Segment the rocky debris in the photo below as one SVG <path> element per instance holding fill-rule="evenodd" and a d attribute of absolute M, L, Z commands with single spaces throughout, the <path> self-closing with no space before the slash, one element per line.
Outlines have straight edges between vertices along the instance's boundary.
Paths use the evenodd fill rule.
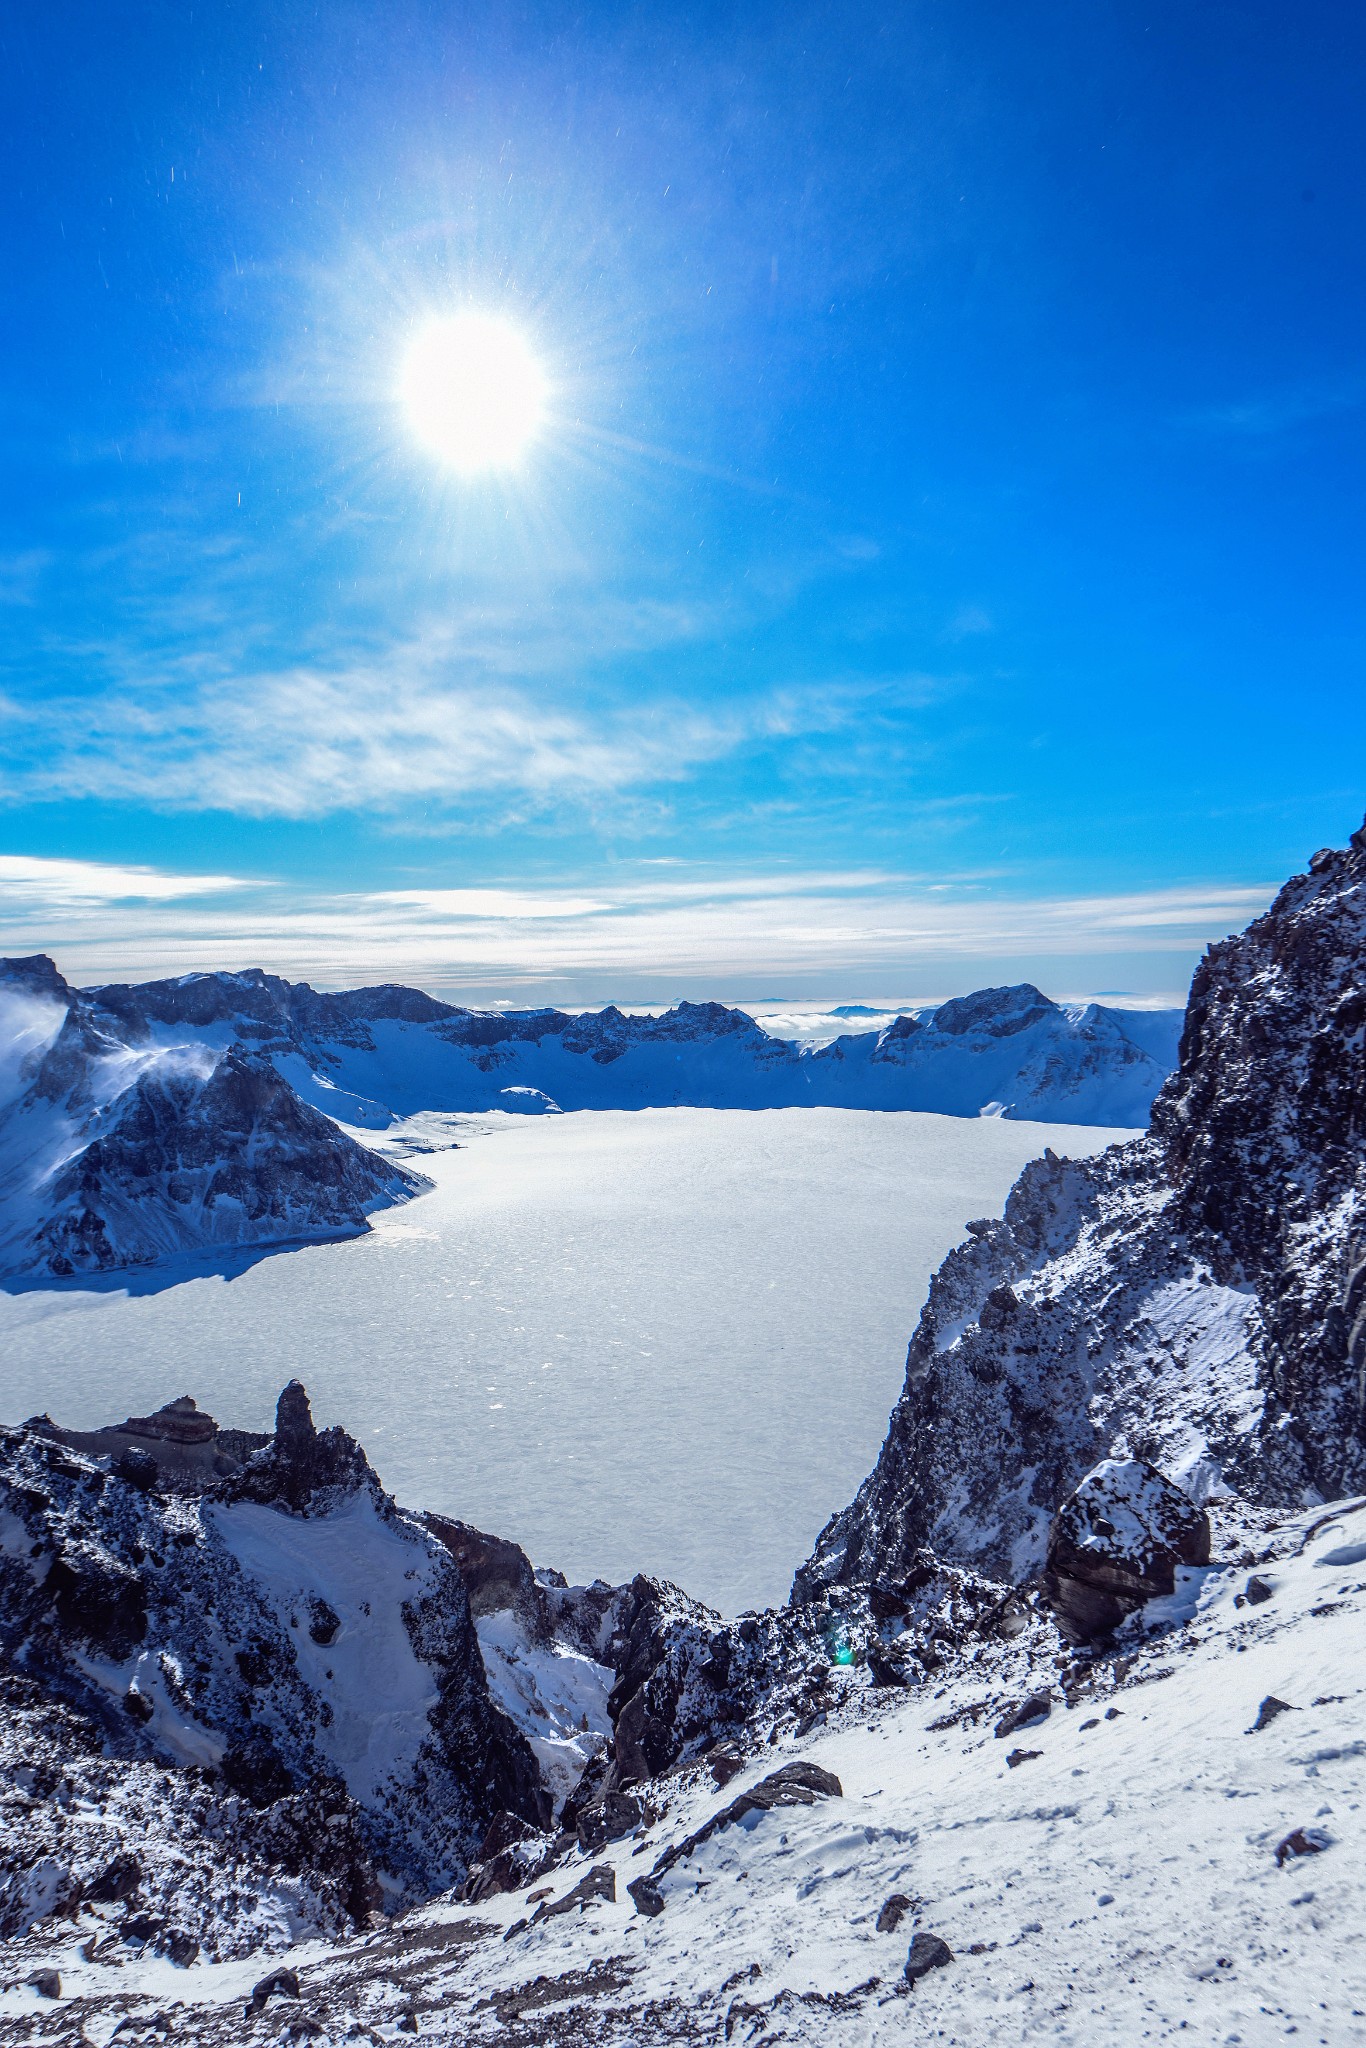
<path fill-rule="evenodd" d="M 585 1854 L 597 1854 L 610 1842 L 629 1836 L 640 1826 L 645 1810 L 640 1800 L 627 1793 L 613 1791 L 579 1812 L 575 1824 L 578 1845 Z"/>
<path fill-rule="evenodd" d="M 54 1969 L 46 1968 L 34 1971 L 27 1979 L 27 1984 L 42 1997 L 53 2000 L 59 2000 L 62 1994 L 60 1973 Z"/>
<path fill-rule="evenodd" d="M 666 1901 L 654 1878 L 648 1875 L 643 1875 L 628 1883 L 627 1890 L 635 1905 L 637 1912 L 646 1917 L 657 1917 L 665 1911 Z"/>
<path fill-rule="evenodd" d="M 1193 1495 L 1227 1485 L 1257 1505 L 1296 1510 L 1310 1487 L 1332 1499 L 1366 1488 L 1366 1441 L 1359 1428 L 1359 1389 L 1366 1364 L 1366 1270 L 1356 1221 L 1366 1194 L 1366 1059 L 1366 828 L 1307 875 L 1295 877 L 1245 933 L 1211 949 L 1195 975 L 1178 1068 L 1155 1102 L 1149 1135 L 1084 1162 L 1044 1154 L 1015 1183 L 1001 1220 L 979 1225 L 937 1272 L 908 1354 L 906 1381 L 877 1464 L 851 1505 L 831 1520 L 793 1586 L 796 1601 L 895 1578 L 924 1546 L 1018 1581 L 1043 1564 L 1047 1523 L 1085 1475 L 1107 1458 L 1180 1473 Z"/>
<path fill-rule="evenodd" d="M 1044 1753 L 1037 1750 L 1017 1748 L 1008 1753 L 1006 1759 L 1007 1767 L 1013 1770 L 1028 1761 L 1035 1760 Z"/>
<path fill-rule="evenodd" d="M 1289 1704 L 1273 1695 L 1269 1695 L 1261 1701 L 1256 1718 L 1248 1732 L 1260 1732 L 1268 1726 L 1281 1714 L 1295 1710 Z"/>
<path fill-rule="evenodd" d="M 946 1966 L 954 1960 L 953 1952 L 943 1939 L 931 1933 L 922 1931 L 915 1935 L 910 1945 L 903 1973 L 906 1983 L 912 1987 L 932 1970 Z"/>
<path fill-rule="evenodd" d="M 1287 1861 L 1307 1856 L 1320 1854 L 1332 1846 L 1332 1838 L 1323 1829 L 1312 1827 L 1295 1828 L 1278 1843 L 1275 1853 L 1278 1867 L 1283 1867 Z"/>
<path fill-rule="evenodd" d="M 1269 1601 L 1274 1595 L 1274 1587 L 1264 1578 L 1255 1574 L 1249 1578 L 1243 1597 L 1247 1604 L 1255 1606 Z"/>
<path fill-rule="evenodd" d="M 1019 1731 L 1041 1725 L 1051 1714 L 1053 1702 L 1048 1693 L 1034 1693 L 1008 1710 L 997 1722 L 994 1728 L 994 1734 L 997 1739 L 1003 1739 Z"/>
<path fill-rule="evenodd" d="M 498 1894 L 525 1889 L 552 1868 L 559 1859 L 561 1839 L 567 1847 L 570 1837 L 553 1838 L 530 1825 L 518 1815 L 504 1810 L 495 1816 L 466 1880 L 463 1897 L 474 1904 Z"/>
<path fill-rule="evenodd" d="M 876 1921 L 876 1931 L 880 1933 L 891 1933 L 896 1931 L 907 1913 L 912 1910 L 912 1901 L 906 1894 L 894 1893 L 889 1896 L 880 1909 Z"/>
<path fill-rule="evenodd" d="M 750 1814 L 784 1807 L 814 1805 L 819 1798 L 843 1797 L 839 1778 L 819 1765 L 800 1760 L 774 1771 L 709 1818 L 701 1827 L 665 1850 L 656 1861 L 649 1875 L 657 1879 L 717 1833 L 744 1820 Z"/>
<path fill-rule="evenodd" d="M 252 1990 L 246 2012 L 248 2016 L 263 2011 L 272 1997 L 297 2001 L 301 1996 L 298 1978 L 294 1970 L 286 1967 L 276 1970 L 257 1982 Z"/>
<path fill-rule="evenodd" d="M 717 1789 L 722 1789 L 745 1768 L 746 1760 L 743 1750 L 735 1742 L 722 1742 L 714 1745 L 704 1755 L 703 1759 Z"/>
<path fill-rule="evenodd" d="M 1177 1566 L 1201 1566 L 1210 1560 L 1211 1532 L 1208 1514 L 1143 1459 L 1102 1460 L 1060 1507 L 1051 1526 L 1044 1587 L 1063 1634 L 1073 1642 L 1085 1642 L 1110 1632 L 1147 1600 L 1173 1592 Z"/>
<path fill-rule="evenodd" d="M 537 1908 L 530 1924 L 535 1925 L 545 1920 L 574 1911 L 585 1911 L 589 1905 L 597 1903 L 616 1903 L 616 1880 L 614 1867 L 609 1864 L 594 1865 L 578 1883 L 558 1901 L 541 1903 Z"/>

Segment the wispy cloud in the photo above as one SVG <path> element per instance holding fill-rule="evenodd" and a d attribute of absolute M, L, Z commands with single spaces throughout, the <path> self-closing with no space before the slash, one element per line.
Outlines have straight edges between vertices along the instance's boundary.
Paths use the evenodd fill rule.
<path fill-rule="evenodd" d="M 0 866 L 0 950 L 50 951 L 76 980 L 130 977 L 255 964 L 331 986 L 390 978 L 471 991 L 670 986 L 698 992 L 771 983 L 774 977 L 910 989 L 930 971 L 964 988 L 976 983 L 975 962 L 1074 960 L 1139 953 L 1166 955 L 1178 964 L 1205 943 L 1242 926 L 1270 900 L 1270 885 L 1193 887 L 1107 895 L 1030 897 L 1009 894 L 999 877 L 961 877 L 949 882 L 873 870 L 762 875 L 660 872 L 643 864 L 628 879 L 584 888 L 409 888 L 300 896 L 283 885 L 30 859 L 13 881 Z"/>
<path fill-rule="evenodd" d="M 304 818 L 350 809 L 393 815 L 430 808 L 448 812 L 516 795 L 540 806 L 677 783 L 704 765 L 753 744 L 780 746 L 843 730 L 866 747 L 872 721 L 906 715 L 953 686 L 930 675 L 839 677 L 698 706 L 671 696 L 621 700 L 583 687 L 584 669 L 704 635 L 716 626 L 685 604 L 607 602 L 528 624 L 503 611 L 476 606 L 364 657 L 270 666 L 244 645 L 221 654 L 202 648 L 166 661 L 113 657 L 108 683 L 78 696 L 0 701 L 6 736 L 0 795 L 11 800 L 110 799 L 170 810 L 218 810 L 242 816 Z"/>

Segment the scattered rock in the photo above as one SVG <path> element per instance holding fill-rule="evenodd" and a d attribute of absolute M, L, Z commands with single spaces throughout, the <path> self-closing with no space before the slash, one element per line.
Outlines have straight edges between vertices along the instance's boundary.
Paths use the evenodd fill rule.
<path fill-rule="evenodd" d="M 1014 1769 L 1026 1761 L 1033 1760 L 1044 1753 L 1039 1751 L 1016 1748 L 1008 1754 L 1006 1760 L 1008 1768 Z"/>
<path fill-rule="evenodd" d="M 576 1910 L 582 1911 L 595 1902 L 616 1903 L 615 1871 L 610 1864 L 594 1865 L 579 1883 L 561 1899 L 554 1903 L 541 1903 L 533 1916 L 531 1924 Z"/>
<path fill-rule="evenodd" d="M 55 1969 L 43 1968 L 33 1972 L 27 1979 L 27 1984 L 42 1997 L 54 2000 L 61 1998 L 61 1982 L 59 1973 Z"/>
<path fill-rule="evenodd" d="M 1245 1591 L 1245 1599 L 1249 1605 L 1260 1605 L 1271 1599 L 1274 1593 L 1274 1588 L 1267 1580 L 1254 1574 L 1248 1581 Z"/>
<path fill-rule="evenodd" d="M 587 1855 L 597 1854 L 610 1842 L 628 1837 L 641 1823 L 644 1810 L 641 1802 L 629 1793 L 613 1791 L 579 1813 L 576 1824 L 576 1833 L 579 1846 Z"/>
<path fill-rule="evenodd" d="M 1269 1695 L 1262 1700 L 1255 1720 L 1248 1732 L 1259 1732 L 1267 1727 L 1282 1713 L 1294 1710 L 1291 1705 L 1275 1696 Z"/>
<path fill-rule="evenodd" d="M 1011 1709 L 997 1722 L 994 1731 L 996 1738 L 1002 1739 L 1022 1730 L 1039 1725 L 1051 1714 L 1053 1701 L 1047 1693 L 1038 1693 L 1030 1696 Z"/>
<path fill-rule="evenodd" d="M 84 1900 L 93 1903 L 117 1903 L 128 1899 L 136 1893 L 142 1881 L 142 1868 L 137 1859 L 130 1855 L 122 1855 L 113 1859 L 96 1878 L 83 1887 Z"/>
<path fill-rule="evenodd" d="M 906 1894 L 894 1893 L 887 1898 L 877 1915 L 876 1930 L 880 1933 L 888 1933 L 895 1932 L 912 1906 L 912 1901 Z"/>
<path fill-rule="evenodd" d="M 1314 1827 L 1292 1829 L 1278 1844 L 1275 1853 L 1278 1867 L 1283 1867 L 1287 1861 L 1304 1856 L 1319 1854 L 1331 1846 L 1332 1839 L 1324 1830 Z"/>
<path fill-rule="evenodd" d="M 627 1884 L 627 1890 L 635 1905 L 637 1912 L 646 1917 L 656 1917 L 664 1912 L 666 1903 L 663 1894 L 651 1876 L 643 1875 Z"/>
<path fill-rule="evenodd" d="M 746 1760 L 743 1751 L 734 1742 L 722 1742 L 713 1746 L 703 1759 L 707 1765 L 717 1789 L 722 1789 L 744 1769 Z"/>
<path fill-rule="evenodd" d="M 300 1999 L 300 1990 L 297 1974 L 290 1968 L 281 1968 L 263 1978 L 253 1987 L 249 2004 L 245 2009 L 247 2016 L 263 2011 L 273 1996 L 294 2000 Z"/>
<path fill-rule="evenodd" d="M 912 1986 L 932 1970 L 950 1964 L 954 1959 L 952 1950 L 942 1938 L 927 1932 L 920 1932 L 915 1935 L 910 1945 L 904 1971 L 905 1981 Z"/>
<path fill-rule="evenodd" d="M 1210 1561 L 1211 1530 L 1207 1514 L 1152 1466 L 1140 1459 L 1107 1460 L 1097 1464 L 1062 1505 L 1052 1523 L 1043 1589 L 1063 1635 L 1077 1644 L 1109 1633 L 1148 1600 L 1173 1592 L 1177 1565 L 1198 1566 Z"/>
<path fill-rule="evenodd" d="M 676 1862 L 689 1856 L 716 1833 L 755 1812 L 781 1807 L 814 1804 L 818 1797 L 842 1797 L 842 1785 L 834 1774 L 812 1763 L 798 1760 L 767 1776 L 714 1815 L 695 1832 L 664 1851 L 655 1864 L 651 1875 L 659 1876 Z"/>

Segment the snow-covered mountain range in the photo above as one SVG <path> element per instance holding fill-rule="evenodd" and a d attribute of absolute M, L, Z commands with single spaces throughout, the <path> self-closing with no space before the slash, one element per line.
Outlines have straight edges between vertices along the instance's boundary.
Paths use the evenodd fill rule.
<path fill-rule="evenodd" d="M 800 1569 L 788 1605 L 727 1621 L 652 1580 L 574 1588 L 496 1536 L 396 1506 L 344 1432 L 314 1433 L 301 1387 L 287 1386 L 270 1439 L 219 1426 L 187 1402 L 83 1436 L 40 1416 L 0 1439 L 1 1930 L 6 1938 L 0 2019 L 16 2043 L 158 2036 L 199 2043 L 424 2038 L 450 2045 L 794 2041 L 869 2048 L 915 2038 L 1062 2042 L 1356 2040 L 1366 2017 L 1366 1750 L 1360 1740 L 1366 1604 L 1366 1254 L 1366 826 L 1344 852 L 1321 853 L 1244 936 L 1212 950 L 1197 975 L 1179 1063 L 1144 1136 L 1088 1163 L 1039 1162 L 936 1275 L 879 1464 Z"/>
<path fill-rule="evenodd" d="M 801 1045 L 774 1037 L 743 1012 L 714 1004 L 682 1004 L 664 1014 L 463 1011 L 405 987 L 379 987 L 330 995 L 256 971 L 75 990 L 45 956 L 0 962 L 0 1270 L 58 1276 L 150 1263 L 177 1252 L 342 1235 L 365 1229 L 367 1214 L 421 1190 L 420 1176 L 378 1156 L 337 1125 L 377 1130 L 418 1112 L 614 1109 L 680 1104 L 730 1109 L 814 1105 L 986 1114 L 1119 1126 L 1141 1124 L 1173 1061 L 1179 1014 L 1057 1006 L 1030 986 L 982 991 L 872 1031 Z"/>

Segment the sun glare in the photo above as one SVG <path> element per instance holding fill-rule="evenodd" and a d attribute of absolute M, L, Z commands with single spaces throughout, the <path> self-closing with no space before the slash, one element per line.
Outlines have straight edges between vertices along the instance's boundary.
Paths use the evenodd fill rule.
<path fill-rule="evenodd" d="M 399 394 L 415 437 L 444 464 L 465 475 L 512 467 L 521 458 L 542 420 L 547 392 L 546 378 L 521 332 L 501 319 L 475 312 L 430 319 L 411 340 L 402 368 Z"/>

